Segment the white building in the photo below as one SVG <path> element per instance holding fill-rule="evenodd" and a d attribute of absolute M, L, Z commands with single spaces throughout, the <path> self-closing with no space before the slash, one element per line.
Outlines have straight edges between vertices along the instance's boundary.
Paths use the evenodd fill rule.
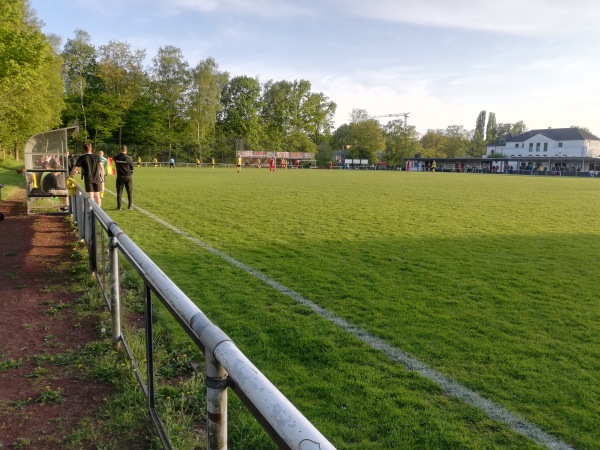
<path fill-rule="evenodd" d="M 501 155 L 505 158 L 528 158 L 569 157 L 600 157 L 600 138 L 586 131 L 576 128 L 549 128 L 545 129 L 532 130 L 517 136 L 508 135 L 487 146 L 487 157 L 491 157 Z"/>

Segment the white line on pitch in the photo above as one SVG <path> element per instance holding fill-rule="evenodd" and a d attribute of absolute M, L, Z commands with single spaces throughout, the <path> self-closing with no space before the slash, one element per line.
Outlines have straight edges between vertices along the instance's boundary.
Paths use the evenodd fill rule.
<path fill-rule="evenodd" d="M 317 305 L 301 295 L 223 252 L 212 247 L 197 239 L 150 212 L 135 205 L 134 208 L 181 236 L 189 240 L 200 247 L 264 282 L 278 291 L 310 309 L 317 314 L 340 327 L 358 339 L 384 354 L 390 359 L 399 363 L 407 369 L 418 373 L 441 387 L 445 393 L 481 410 L 491 419 L 503 423 L 514 431 L 531 439 L 549 449 L 570 449 L 574 448 L 547 433 L 535 425 L 515 415 L 505 408 L 484 397 L 426 365 L 420 361 L 367 331 L 356 326 L 328 310 Z"/>

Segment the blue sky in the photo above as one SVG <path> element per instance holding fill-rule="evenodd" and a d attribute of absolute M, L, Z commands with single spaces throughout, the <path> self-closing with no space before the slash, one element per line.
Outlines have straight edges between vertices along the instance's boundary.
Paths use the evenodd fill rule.
<path fill-rule="evenodd" d="M 180 48 L 191 66 L 208 57 L 213 57 L 221 69 L 233 76 L 244 75 L 258 77 L 260 81 L 308 79 L 314 92 L 322 92 L 338 105 L 335 126 L 346 123 L 353 108 L 365 109 L 371 116 L 410 112 L 408 120 L 420 132 L 456 124 L 472 130 L 481 109 L 495 113 L 498 123 L 524 121 L 529 129 L 553 127 L 584 126 L 600 136 L 600 1 L 589 0 L 315 0 L 29 0 L 45 26 L 43 31 L 60 35 L 65 42 L 78 28 L 88 32 L 95 47 L 113 40 L 129 42 L 134 49 L 146 49 L 148 65 L 160 46 L 171 45 Z"/>

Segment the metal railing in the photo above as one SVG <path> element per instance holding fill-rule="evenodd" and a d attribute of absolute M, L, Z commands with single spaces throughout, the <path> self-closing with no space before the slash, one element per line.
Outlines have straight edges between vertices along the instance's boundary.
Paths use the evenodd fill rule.
<path fill-rule="evenodd" d="M 252 363 L 223 331 L 211 322 L 204 314 L 123 231 L 80 187 L 76 186 L 70 193 L 71 210 L 74 224 L 78 227 L 79 236 L 87 245 L 89 257 L 89 270 L 95 274 L 111 314 L 113 345 L 124 347 L 146 399 L 151 418 L 164 448 L 172 449 L 171 443 L 156 409 L 152 317 L 153 296 L 159 300 L 203 353 L 205 358 L 205 367 L 207 410 L 207 449 L 212 450 L 227 448 L 227 400 L 228 388 L 232 390 L 281 449 L 322 450 L 335 448 Z M 145 306 L 146 375 L 145 380 L 123 334 L 121 326 L 119 252 L 131 264 L 143 282 L 143 294 Z"/>

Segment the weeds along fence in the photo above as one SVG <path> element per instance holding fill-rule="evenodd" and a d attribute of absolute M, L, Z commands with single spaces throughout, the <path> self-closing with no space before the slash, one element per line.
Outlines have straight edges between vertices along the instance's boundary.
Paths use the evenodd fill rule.
<path fill-rule="evenodd" d="M 335 448 L 252 363 L 223 331 L 211 322 L 206 316 L 116 224 L 80 187 L 76 186 L 70 193 L 73 222 L 78 228 L 79 236 L 87 245 L 89 257 L 89 270 L 95 275 L 111 314 L 113 345 L 124 348 L 146 399 L 149 413 L 164 448 L 171 449 L 172 445 L 163 425 L 156 406 L 152 308 L 155 301 L 159 301 L 174 318 L 203 354 L 205 359 L 207 449 L 227 449 L 227 415 L 228 388 L 233 391 L 266 431 L 279 448 L 304 450 L 329 449 Z M 145 374 L 140 367 L 127 343 L 121 327 L 120 282 L 123 270 L 119 264 L 124 259 L 129 263 L 143 283 L 143 290 L 145 338 Z"/>

